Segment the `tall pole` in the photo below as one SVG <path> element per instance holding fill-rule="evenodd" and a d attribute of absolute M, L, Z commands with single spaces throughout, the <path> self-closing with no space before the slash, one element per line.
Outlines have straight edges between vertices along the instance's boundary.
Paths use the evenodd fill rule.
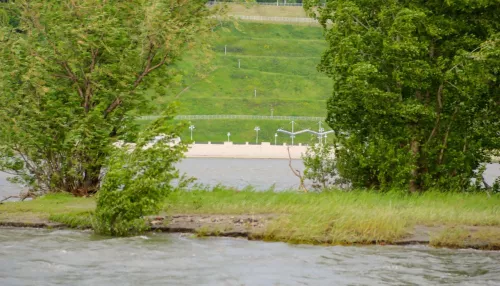
<path fill-rule="evenodd" d="M 240 64 L 240 59 L 238 59 L 238 67 L 239 69 L 241 65 Z"/>
<path fill-rule="evenodd" d="M 293 120 L 291 121 L 292 125 L 292 133 L 291 137 L 292 141 L 292 146 L 294 146 L 294 139 L 295 135 L 293 134 L 294 132 L 294 126 L 295 122 Z"/>
<path fill-rule="evenodd" d="M 322 144 L 322 135 L 321 133 L 325 130 L 321 127 L 322 121 L 318 121 L 319 126 L 319 130 L 318 128 L 320 135 L 319 133 L 318 138 L 320 145 Z"/>
<path fill-rule="evenodd" d="M 195 126 L 194 125 L 190 125 L 189 127 L 191 134 L 191 142 L 193 139 L 193 131 L 195 128 Z"/>
<path fill-rule="evenodd" d="M 275 133 L 275 145 L 277 145 L 277 139 L 278 135 L 279 134 Z"/>
<path fill-rule="evenodd" d="M 228 142 L 230 142 L 230 135 L 231 135 L 229 131 L 227 134 L 228 138 Z"/>
<path fill-rule="evenodd" d="M 261 128 L 257 126 L 257 127 L 254 128 L 254 129 L 256 132 L 256 144 L 258 144 L 258 133 L 260 129 Z"/>
<path fill-rule="evenodd" d="M 225 45 L 224 50 L 226 56 L 227 53 L 227 45 Z"/>

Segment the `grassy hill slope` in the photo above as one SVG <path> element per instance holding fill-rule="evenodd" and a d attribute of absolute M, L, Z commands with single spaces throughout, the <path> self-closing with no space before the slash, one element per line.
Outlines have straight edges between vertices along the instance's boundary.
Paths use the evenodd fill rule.
<path fill-rule="evenodd" d="M 217 29 L 218 37 L 212 45 L 215 57 L 200 66 L 199 61 L 204 57 L 193 53 L 178 64 L 184 74 L 181 80 L 170 87 L 170 93 L 157 98 L 156 103 L 160 110 L 162 105 L 173 100 L 180 102 L 180 114 L 231 114 L 270 115 L 272 108 L 275 115 L 296 116 L 326 116 L 326 99 L 332 94 L 331 79 L 318 72 L 316 68 L 326 44 L 323 39 L 321 28 L 312 26 L 243 22 L 235 24 L 225 23 Z M 198 132 L 203 129 L 206 134 L 201 136 L 202 141 L 223 141 L 227 132 L 233 132 L 235 142 L 253 141 L 254 133 L 253 128 L 258 125 L 267 126 L 269 130 L 262 133 L 264 140 L 273 142 L 277 122 L 250 122 L 242 120 L 231 122 L 217 120 L 210 122 L 193 122 L 194 125 L 199 125 Z M 306 136 L 297 142 L 308 142 L 310 136 Z M 287 128 L 287 124 L 280 123 L 278 127 Z M 201 69 L 203 77 L 198 76 Z M 307 125 L 314 124 L 318 124 L 310 121 Z M 238 136 L 239 131 L 242 135 Z"/>

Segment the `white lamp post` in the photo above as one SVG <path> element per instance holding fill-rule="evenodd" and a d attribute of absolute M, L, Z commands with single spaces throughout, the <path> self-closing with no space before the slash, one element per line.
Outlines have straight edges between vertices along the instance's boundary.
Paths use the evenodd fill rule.
<path fill-rule="evenodd" d="M 324 128 L 319 128 L 319 132 L 320 134 L 318 136 L 319 143 L 322 144 L 322 132 L 324 132 Z"/>
<path fill-rule="evenodd" d="M 254 129 L 256 132 L 256 144 L 258 144 L 258 133 L 260 129 L 261 128 L 257 126 L 257 127 L 254 128 Z"/>
<path fill-rule="evenodd" d="M 193 131 L 195 128 L 195 126 L 194 125 L 190 125 L 189 127 L 190 131 L 190 136 L 191 142 L 193 139 Z"/>
<path fill-rule="evenodd" d="M 275 145 L 277 145 L 277 139 L 278 135 L 279 134 L 275 133 Z"/>
<path fill-rule="evenodd" d="M 227 134 L 228 138 L 228 142 L 230 142 L 230 135 L 231 135 L 229 131 Z"/>

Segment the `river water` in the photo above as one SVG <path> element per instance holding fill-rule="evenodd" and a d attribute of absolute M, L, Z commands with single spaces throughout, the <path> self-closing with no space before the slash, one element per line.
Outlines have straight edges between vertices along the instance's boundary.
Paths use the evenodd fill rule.
<path fill-rule="evenodd" d="M 298 189 L 299 185 L 299 179 L 294 175 L 290 169 L 288 160 L 278 159 L 234 159 L 212 158 L 188 158 L 177 164 L 180 171 L 188 176 L 197 178 L 197 183 L 210 186 L 220 184 L 240 189 L 244 188 L 248 186 L 252 186 L 257 190 L 266 190 L 272 187 L 276 190 L 281 190 Z M 0 172 L 0 198 L 9 195 L 17 195 L 22 188 L 7 181 L 8 174 Z M 494 179 L 500 175 L 500 163 L 488 164 L 484 177 L 489 184 L 493 183 Z M 297 170 L 303 172 L 304 166 L 301 160 L 292 160 L 292 167 Z"/>
<path fill-rule="evenodd" d="M 196 239 L 184 234 L 153 234 L 137 237 L 108 239 L 96 237 L 87 232 L 13 229 L 0 229 L 0 285 L 411 285 L 500 285 L 500 252 L 436 249 L 419 246 L 402 247 L 394 246 L 346 247 L 339 246 L 329 247 L 294 245 L 223 238 Z"/>
<path fill-rule="evenodd" d="M 398 246 L 330 247 L 294 245 L 225 238 L 197 239 L 185 234 L 150 234 L 138 237 L 109 239 L 95 236 L 88 232 L 61 230 L 12 229 L 0 228 L 0 285 L 256 285 L 500 285 L 500 252 L 436 249 L 420 246 Z M 287 160 L 241 159 L 186 159 L 177 166 L 181 171 L 198 178 L 200 183 L 209 185 L 222 184 L 239 188 L 252 185 L 259 190 L 268 189 L 273 183 L 276 190 L 297 188 L 298 180 L 289 169 Z M 0 196 L 18 193 L 22 188 L 6 181 L 6 174 L 0 173 Z M 500 175 L 500 164 L 491 164 L 485 175 L 488 182 Z M 297 160 L 292 162 L 295 169 L 303 170 L 303 165 Z"/>

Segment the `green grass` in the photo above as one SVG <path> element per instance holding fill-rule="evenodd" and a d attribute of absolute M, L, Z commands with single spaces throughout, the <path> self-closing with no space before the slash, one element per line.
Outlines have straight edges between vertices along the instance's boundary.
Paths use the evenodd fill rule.
<path fill-rule="evenodd" d="M 196 127 L 193 133 L 193 141 L 200 143 L 205 143 L 209 141 L 213 143 L 218 143 L 227 141 L 227 132 L 231 133 L 231 141 L 238 144 L 242 144 L 246 142 L 253 144 L 256 140 L 256 133 L 254 129 L 257 125 L 260 129 L 259 134 L 259 142 L 270 142 L 274 145 L 276 131 L 280 128 L 291 130 L 291 126 L 290 121 L 274 120 L 229 120 L 215 119 L 213 120 L 193 120 L 188 121 Z M 296 144 L 300 143 L 307 144 L 318 142 L 317 138 L 308 133 L 296 135 L 294 142 Z M 318 122 L 312 121 L 296 121 L 295 126 L 295 130 L 307 129 L 318 130 Z M 277 144 L 291 144 L 291 139 L 288 134 L 278 133 Z M 186 129 L 181 136 L 181 140 L 190 141 L 190 130 Z M 147 124 L 149 120 L 142 120 L 139 124 Z M 330 133 L 330 139 L 334 138 Z M 328 127 L 324 130 L 330 130 Z M 325 127 L 325 123 L 321 126 Z"/>
<path fill-rule="evenodd" d="M 95 200 L 92 198 L 78 198 L 65 194 L 51 194 L 34 200 L 14 203 L 8 203 L 0 204 L 0 221 L 36 222 L 40 220 L 50 220 L 63 223 L 75 227 L 89 227 L 90 223 L 90 217 L 95 207 Z"/>
<path fill-rule="evenodd" d="M 500 196 L 496 195 L 489 198 L 484 194 L 462 194 L 454 193 L 446 194 L 433 192 L 418 196 L 404 195 L 400 193 L 378 193 L 365 191 L 349 192 L 330 192 L 306 194 L 291 192 L 280 193 L 266 192 L 240 192 L 220 190 L 213 192 L 176 193 L 170 196 L 167 202 L 167 208 L 171 213 L 236 214 L 281 214 L 267 230 L 267 236 L 273 239 L 295 242 L 369 243 L 376 241 L 392 242 L 405 236 L 415 225 L 446 226 L 500 226 Z M 438 236 L 433 243 L 439 243 Z"/>
<path fill-rule="evenodd" d="M 224 114 L 259 115 L 269 115 L 272 107 L 274 110 L 274 115 L 279 116 L 313 116 L 317 117 L 326 116 L 326 111 L 324 107 L 326 103 L 322 100 L 315 101 L 311 100 L 297 100 L 293 99 L 281 100 L 259 97 L 261 98 L 253 98 L 249 97 L 245 98 L 188 98 L 184 97 L 179 100 L 180 104 L 180 114 L 210 115 L 213 114 L 217 115 Z"/>
<path fill-rule="evenodd" d="M 305 243 L 324 243 L 343 244 L 383 242 L 390 243 L 404 237 L 418 225 L 439 227 L 443 231 L 431 237 L 431 244 L 438 246 L 461 247 L 483 243 L 485 248 L 499 247 L 498 235 L 500 234 L 500 195 L 473 194 L 428 192 L 422 195 L 406 195 L 399 192 L 379 193 L 368 191 L 308 193 L 290 192 L 277 193 L 269 191 L 265 192 L 242 191 L 232 190 L 221 187 L 216 187 L 211 191 L 174 192 L 165 200 L 164 211 L 174 214 L 275 214 L 276 217 L 263 234 L 265 239 Z M 90 216 L 95 206 L 93 198 L 73 198 L 67 195 L 49 195 L 43 198 L 28 202 L 7 203 L 0 205 L 0 221 L 8 221 L 28 213 L 32 216 L 40 218 L 47 218 L 68 224 L 74 227 L 90 227 Z M 466 229 L 471 226 L 484 227 L 480 231 L 471 232 Z"/>
<path fill-rule="evenodd" d="M 244 5 L 238 4 L 227 4 L 228 8 L 229 8 L 228 13 L 231 15 L 238 15 L 261 16 L 269 16 L 292 17 L 307 17 L 305 12 L 303 8 L 298 6 L 279 6 L 267 5 L 265 6 L 248 4 Z"/>
<path fill-rule="evenodd" d="M 232 114 L 251 115 L 269 115 L 272 107 L 276 116 L 326 116 L 326 102 L 332 92 L 332 80 L 316 70 L 323 51 L 327 46 L 320 27 L 314 27 L 279 24 L 270 24 L 241 22 L 236 24 L 226 23 L 217 28 L 217 37 L 212 44 L 213 57 L 206 56 L 195 50 L 190 52 L 176 67 L 182 71 L 183 76 L 175 78 L 174 82 L 168 86 L 168 93 L 154 97 L 156 109 L 151 111 L 151 115 L 158 114 L 166 104 L 177 100 L 180 104 L 179 114 L 206 115 Z M 220 141 L 220 134 L 225 134 L 227 122 L 213 121 L 202 125 L 208 128 L 205 135 L 201 134 L 202 141 Z M 264 124 L 256 121 L 252 123 L 238 121 L 231 124 L 234 130 L 242 130 Z M 241 142 L 249 141 L 247 134 L 241 134 Z M 227 54 L 224 54 L 224 45 L 227 45 Z"/>

